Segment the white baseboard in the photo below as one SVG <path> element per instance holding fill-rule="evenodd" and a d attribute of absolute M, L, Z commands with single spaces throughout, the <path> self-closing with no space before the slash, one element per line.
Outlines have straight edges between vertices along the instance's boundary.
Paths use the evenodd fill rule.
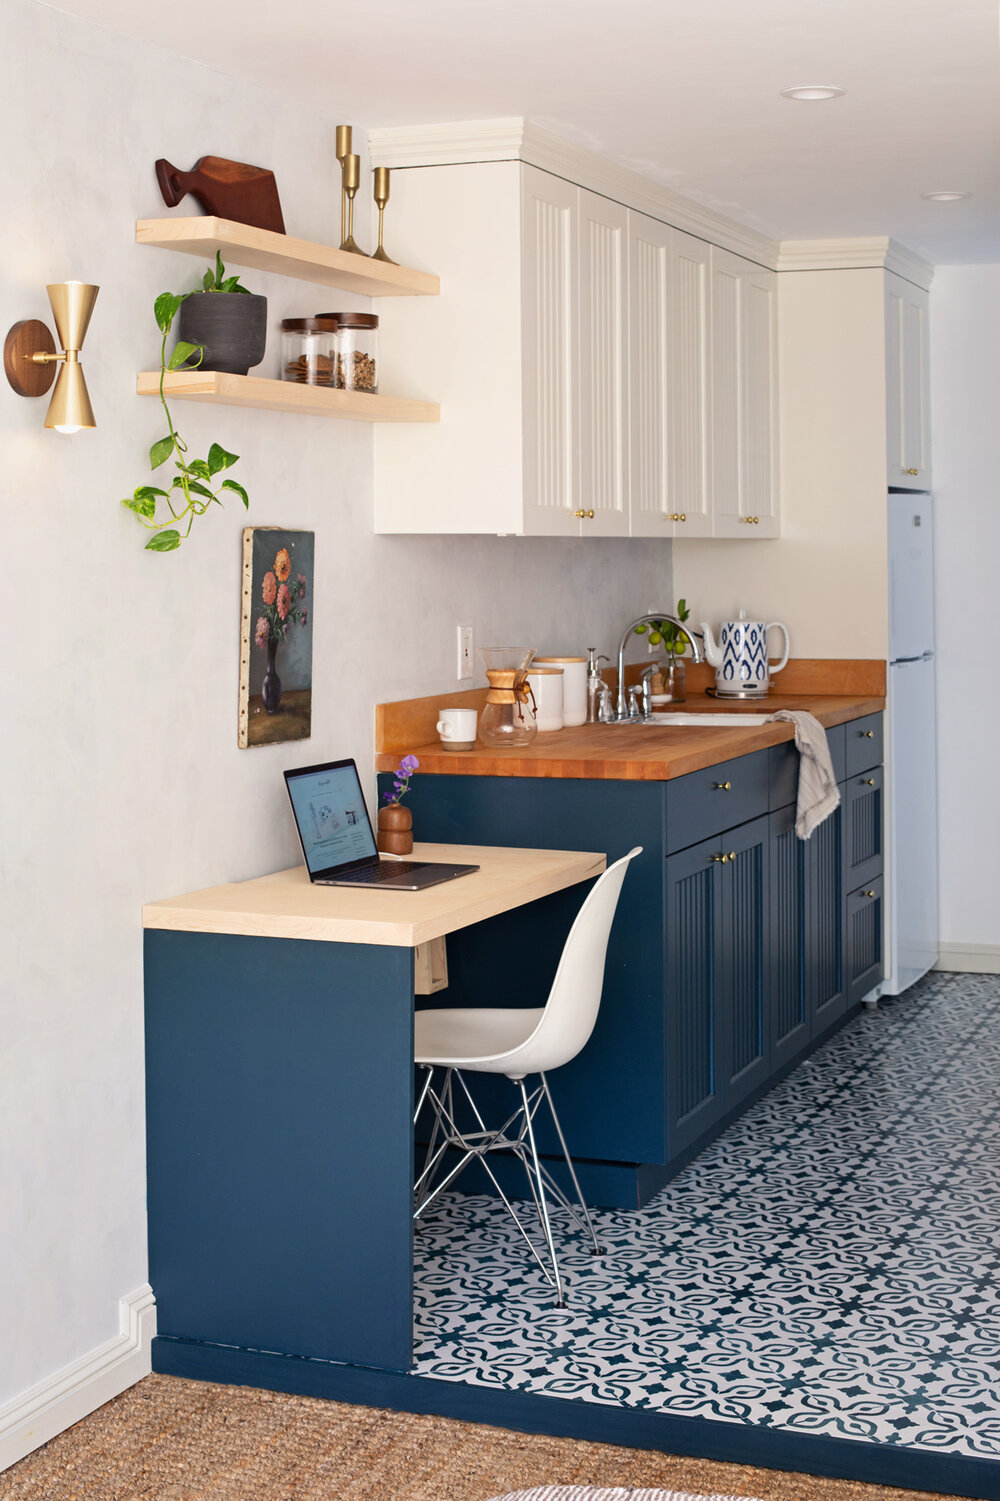
<path fill-rule="evenodd" d="M 151 1369 L 150 1347 L 156 1324 L 155 1300 L 151 1288 L 146 1284 L 119 1301 L 119 1335 L 0 1408 L 0 1471 L 4 1470 L 147 1375 Z"/>
<path fill-rule="evenodd" d="M 1000 945 L 974 945 L 955 943 L 939 943 L 939 956 L 935 969 L 945 971 L 991 974 L 1000 974 Z"/>

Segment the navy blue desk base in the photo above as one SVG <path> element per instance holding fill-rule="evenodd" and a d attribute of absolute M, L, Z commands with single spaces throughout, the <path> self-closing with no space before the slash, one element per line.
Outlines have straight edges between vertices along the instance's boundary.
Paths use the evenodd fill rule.
<path fill-rule="evenodd" d="M 412 1355 L 413 951 L 407 948 L 147 930 L 145 948 L 148 1205 L 150 1281 L 156 1295 L 158 1328 L 165 1335 L 405 1372 Z"/>
<path fill-rule="evenodd" d="M 405 1412 L 422 1413 L 497 1426 L 510 1430 L 589 1440 L 680 1455 L 974 1498 L 978 1501 L 1000 1501 L 1000 1463 L 847 1439 L 831 1438 L 740 1424 L 683 1417 L 520 1392 L 502 1391 L 423 1377 L 360 1368 L 245 1349 L 232 1349 L 159 1337 L 153 1341 L 153 1371 L 167 1375 L 259 1388 Z"/>

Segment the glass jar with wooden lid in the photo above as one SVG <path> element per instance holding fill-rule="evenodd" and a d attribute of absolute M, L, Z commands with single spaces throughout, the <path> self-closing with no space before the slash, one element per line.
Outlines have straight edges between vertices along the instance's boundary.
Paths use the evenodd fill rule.
<path fill-rule="evenodd" d="M 337 321 L 332 316 L 285 318 L 281 326 L 281 376 L 283 380 L 312 385 L 333 386 L 335 382 Z"/>
<path fill-rule="evenodd" d="M 339 388 L 374 393 L 378 392 L 377 343 L 379 320 L 378 315 L 356 312 L 342 312 L 334 314 L 324 314 L 323 317 L 335 317 L 337 321 L 337 341 L 336 384 Z"/>

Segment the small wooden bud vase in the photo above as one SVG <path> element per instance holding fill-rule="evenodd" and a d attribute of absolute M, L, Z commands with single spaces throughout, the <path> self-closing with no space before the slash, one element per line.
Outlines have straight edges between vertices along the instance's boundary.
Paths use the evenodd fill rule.
<path fill-rule="evenodd" d="M 410 809 L 396 803 L 382 806 L 378 811 L 377 848 L 385 854 L 402 855 L 411 853 L 413 848 L 412 814 Z"/>

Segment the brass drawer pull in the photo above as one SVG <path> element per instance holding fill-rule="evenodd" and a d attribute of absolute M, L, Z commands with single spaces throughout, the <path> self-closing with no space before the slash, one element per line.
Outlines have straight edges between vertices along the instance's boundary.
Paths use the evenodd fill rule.
<path fill-rule="evenodd" d="M 875 787 L 876 783 L 874 778 L 863 778 L 859 780 L 861 785 L 866 785 L 870 787 Z"/>
<path fill-rule="evenodd" d="M 862 893 L 865 897 L 870 898 L 875 898 L 876 894 L 875 890 L 871 889 Z"/>
<path fill-rule="evenodd" d="M 723 783 L 716 782 L 712 784 L 713 790 L 723 790 L 728 791 L 732 790 L 731 782 L 727 781 Z"/>
<path fill-rule="evenodd" d="M 708 858 L 710 862 L 721 863 L 728 863 L 730 857 L 727 853 L 710 855 Z"/>
<path fill-rule="evenodd" d="M 904 471 L 909 475 L 912 476 L 917 476 L 920 472 L 918 468 L 908 468 Z"/>
<path fill-rule="evenodd" d="M 686 513 L 671 513 L 665 518 L 673 522 L 686 522 Z"/>
<path fill-rule="evenodd" d="M 859 738 L 865 738 L 874 739 L 874 731 L 870 729 L 863 731 L 859 731 L 858 734 Z"/>
<path fill-rule="evenodd" d="M 590 519 L 594 519 L 594 510 L 592 509 L 587 510 L 581 509 L 577 509 L 574 513 L 575 517 L 581 519 L 585 518 Z"/>

